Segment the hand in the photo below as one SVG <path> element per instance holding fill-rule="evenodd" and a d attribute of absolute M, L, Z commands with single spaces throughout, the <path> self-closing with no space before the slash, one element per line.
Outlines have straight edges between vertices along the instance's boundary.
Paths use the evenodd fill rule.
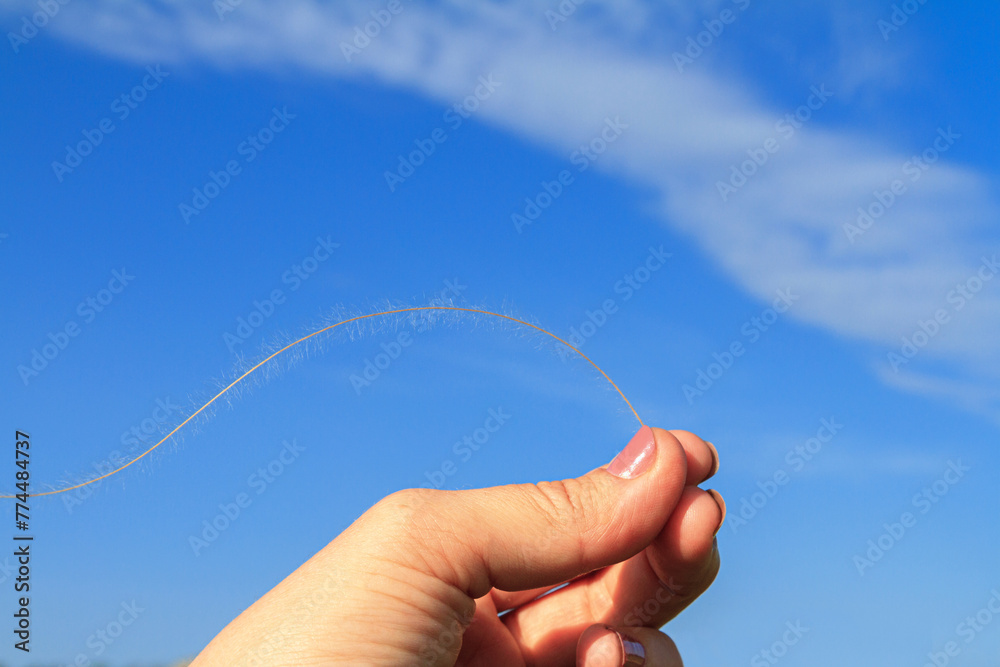
<path fill-rule="evenodd" d="M 405 490 L 385 498 L 225 628 L 194 661 L 192 667 L 223 665 L 492 665 L 681 666 L 674 642 L 657 630 L 707 589 L 719 570 L 719 557 L 714 537 L 724 520 L 725 507 L 720 494 L 696 487 L 718 470 L 716 448 L 689 432 L 642 428 L 612 463 L 576 479 L 461 491 Z M 567 586 L 543 596 L 549 589 L 567 582 Z"/>

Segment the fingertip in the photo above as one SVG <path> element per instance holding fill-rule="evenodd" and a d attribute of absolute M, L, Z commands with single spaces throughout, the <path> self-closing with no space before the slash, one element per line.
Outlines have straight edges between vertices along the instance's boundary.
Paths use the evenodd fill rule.
<path fill-rule="evenodd" d="M 687 485 L 695 486 L 713 477 L 719 471 L 720 461 L 718 451 L 714 444 L 706 441 L 692 432 L 680 429 L 669 431 L 680 444 L 685 452 L 687 463 Z"/>
<path fill-rule="evenodd" d="M 627 545 L 637 553 L 650 544 L 666 525 L 684 491 L 687 475 L 687 455 L 680 441 L 669 431 L 644 425 L 609 464 L 582 478 L 596 485 L 597 492 L 589 494 L 590 498 L 604 499 L 604 518 L 598 521 L 594 512 L 588 515 L 594 523 L 593 530 L 604 541 L 614 541 L 619 549 Z"/>
<path fill-rule="evenodd" d="M 721 495 L 715 490 L 703 490 L 697 487 L 686 487 L 673 514 L 665 527 L 662 536 L 671 543 L 677 556 L 684 562 L 697 562 L 702 560 L 711 550 L 713 540 L 723 522 L 725 515 L 725 505 Z"/>
<path fill-rule="evenodd" d="M 712 478 L 718 473 L 720 466 L 720 459 L 718 450 L 712 441 L 704 441 L 709 448 L 713 456 L 713 465 L 705 480 Z"/>
<path fill-rule="evenodd" d="M 713 499 L 719 508 L 720 514 L 716 529 L 712 536 L 717 535 L 725 521 L 727 509 L 725 501 L 721 493 L 714 489 L 710 489 L 706 491 Z"/>
<path fill-rule="evenodd" d="M 686 597 L 699 594 L 710 584 L 718 570 L 719 560 L 716 554 L 715 535 L 724 517 L 723 511 L 712 493 L 695 487 L 686 487 L 675 511 L 661 533 L 647 551 L 649 561 L 660 580 L 669 583 L 671 588 L 680 595 Z"/>
<path fill-rule="evenodd" d="M 657 463 L 670 477 L 672 481 L 680 480 L 684 484 L 690 475 L 689 470 L 689 464 L 690 458 L 683 443 L 679 440 L 673 432 L 652 426 L 651 430 L 655 438 L 657 449 Z"/>

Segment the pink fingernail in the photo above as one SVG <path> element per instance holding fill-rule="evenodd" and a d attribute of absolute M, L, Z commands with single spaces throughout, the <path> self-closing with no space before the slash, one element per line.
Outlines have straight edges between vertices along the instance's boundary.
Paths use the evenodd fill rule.
<path fill-rule="evenodd" d="M 605 625 L 604 627 L 615 634 L 620 642 L 621 646 L 622 664 L 623 667 L 644 667 L 646 660 L 644 646 L 639 642 L 624 632 L 619 631 L 612 627 Z"/>
<path fill-rule="evenodd" d="M 644 425 L 633 437 L 628 444 L 607 467 L 608 472 L 621 478 L 628 479 L 636 478 L 648 470 L 654 461 L 656 448 L 655 437 L 651 428 Z"/>
<path fill-rule="evenodd" d="M 713 458 L 713 462 L 711 470 L 706 478 L 706 480 L 714 476 L 718 471 L 720 467 L 720 460 L 718 450 L 712 442 L 704 441 L 709 448 Z"/>
<path fill-rule="evenodd" d="M 718 526 L 714 533 L 716 536 L 723 526 L 726 518 L 726 504 L 721 494 L 717 491 L 713 489 L 709 489 L 708 492 L 718 505 L 721 512 L 721 518 Z"/>

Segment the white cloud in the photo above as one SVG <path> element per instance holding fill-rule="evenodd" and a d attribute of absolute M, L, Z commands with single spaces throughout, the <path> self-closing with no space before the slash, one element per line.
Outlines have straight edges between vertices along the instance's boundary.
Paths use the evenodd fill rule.
<path fill-rule="evenodd" d="M 901 390 L 935 400 L 946 400 L 967 411 L 984 416 L 1000 426 L 1000 390 L 995 382 L 978 382 L 963 380 L 951 380 L 909 371 L 902 369 L 898 373 L 885 366 L 880 366 L 877 371 L 882 380 L 887 384 Z"/>
<path fill-rule="evenodd" d="M 597 133 L 605 117 L 619 116 L 631 127 L 599 163 L 599 168 L 659 192 L 664 222 L 693 238 L 746 291 L 765 300 L 779 287 L 793 287 L 803 298 L 791 316 L 834 333 L 891 347 L 942 306 L 950 288 L 974 274 L 982 254 L 994 251 L 982 241 L 998 214 L 990 179 L 951 160 L 947 153 L 899 196 L 886 215 L 851 245 L 842 228 L 894 178 L 903 178 L 903 163 L 934 142 L 937 127 L 922 128 L 911 147 L 896 149 L 858 131 L 832 129 L 822 121 L 823 108 L 790 139 L 776 134 L 776 122 L 793 110 L 766 104 L 747 82 L 712 68 L 712 50 L 679 73 L 669 54 L 729 2 L 712 2 L 693 12 L 688 3 L 586 2 L 553 32 L 543 13 L 557 2 L 449 3 L 433 7 L 404 2 L 404 10 L 348 63 L 339 44 L 352 38 L 354 27 L 370 20 L 369 9 L 301 0 L 242 3 L 220 21 L 209 2 L 94 2 L 68 4 L 49 28 L 53 34 L 108 55 L 142 63 L 208 63 L 219 68 L 303 69 L 338 77 L 368 77 L 448 103 L 469 93 L 479 75 L 492 72 L 503 84 L 479 117 L 564 155 Z M 929 346 L 922 358 L 946 364 L 945 380 L 930 381 L 936 393 L 969 404 L 967 393 L 1000 377 L 1000 337 L 988 334 L 1000 325 L 1000 283 L 998 279 Z M 887 67 L 897 85 L 906 51 L 846 37 L 852 22 L 831 11 L 838 61 L 831 105 L 873 83 Z M 723 202 L 715 185 L 769 137 L 779 138 L 781 147 L 743 188 Z M 16 16 L 31 4 L 7 1 L 1 5 Z"/>

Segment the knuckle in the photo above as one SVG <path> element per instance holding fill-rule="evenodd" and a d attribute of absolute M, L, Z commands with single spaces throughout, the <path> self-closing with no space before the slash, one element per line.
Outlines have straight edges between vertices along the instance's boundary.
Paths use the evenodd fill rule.
<path fill-rule="evenodd" d="M 435 557 L 454 550 L 460 542 L 448 517 L 449 509 L 445 506 L 449 501 L 449 493 L 431 489 L 416 488 L 397 491 L 383 498 L 363 516 L 370 528 L 369 535 L 380 557 L 394 560 L 394 564 L 426 572 L 437 572 L 440 563 L 448 559 Z"/>
<path fill-rule="evenodd" d="M 585 524 L 588 514 L 586 510 L 590 493 L 587 485 L 575 479 L 557 481 L 541 482 L 534 485 L 538 492 L 536 496 L 542 509 L 553 524 L 561 526 L 569 525 L 574 526 Z"/>
<path fill-rule="evenodd" d="M 411 515 L 426 508 L 430 502 L 431 490 L 410 488 L 397 491 L 381 499 L 372 509 L 377 512 L 406 515 Z"/>
<path fill-rule="evenodd" d="M 546 540 L 546 545 L 550 546 L 560 543 L 584 560 L 589 546 L 593 541 L 595 526 L 594 518 L 596 503 L 596 492 L 592 485 L 578 479 L 564 480 L 538 483 L 530 486 L 528 496 L 548 523 L 547 534 L 560 540 Z"/>
<path fill-rule="evenodd" d="M 431 518 L 434 512 L 436 491 L 426 489 L 403 489 L 386 496 L 365 513 L 365 519 L 385 534 L 410 535 L 422 533 L 433 522 Z"/>

